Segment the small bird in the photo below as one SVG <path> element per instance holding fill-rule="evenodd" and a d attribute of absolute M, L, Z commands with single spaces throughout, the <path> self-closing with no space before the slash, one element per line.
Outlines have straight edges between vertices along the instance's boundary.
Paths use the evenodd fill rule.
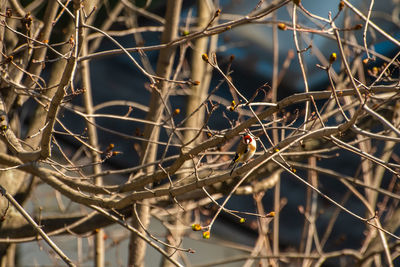
<path fill-rule="evenodd" d="M 239 164 L 248 161 L 255 154 L 256 148 L 256 141 L 254 136 L 250 134 L 247 134 L 243 135 L 242 139 L 237 148 L 237 150 L 235 156 L 232 161 L 229 167 L 233 166 L 232 171 L 231 169 L 230 175 L 233 175 L 232 174 L 235 169 Z"/>

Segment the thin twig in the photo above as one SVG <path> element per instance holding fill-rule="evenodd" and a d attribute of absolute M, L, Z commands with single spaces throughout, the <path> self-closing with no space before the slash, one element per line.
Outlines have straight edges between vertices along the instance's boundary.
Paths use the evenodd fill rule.
<path fill-rule="evenodd" d="M 41 228 L 30 216 L 24 209 L 13 197 L 13 196 L 8 193 L 3 186 L 0 185 L 0 191 L 3 196 L 7 198 L 7 199 L 21 214 L 33 227 L 38 233 L 46 242 L 61 258 L 68 266 L 76 266 L 64 253 L 47 235 Z"/>

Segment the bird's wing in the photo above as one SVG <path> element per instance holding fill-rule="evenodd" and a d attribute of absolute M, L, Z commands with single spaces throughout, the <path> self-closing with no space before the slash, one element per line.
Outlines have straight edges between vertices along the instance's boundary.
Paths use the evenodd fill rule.
<path fill-rule="evenodd" d="M 232 161 L 229 166 L 230 167 L 236 163 L 239 159 L 239 157 L 240 157 L 238 153 L 236 153 Z"/>

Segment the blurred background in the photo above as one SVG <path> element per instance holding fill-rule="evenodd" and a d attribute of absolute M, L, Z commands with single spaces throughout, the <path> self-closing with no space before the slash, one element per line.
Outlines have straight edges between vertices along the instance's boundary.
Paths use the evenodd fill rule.
<path fill-rule="evenodd" d="M 264 88 L 268 98 L 273 72 L 274 45 L 272 22 L 263 22 L 237 27 L 219 35 L 216 55 L 222 70 L 230 69 L 232 81 L 246 97 L 251 98 L 259 88 Z M 145 107 L 131 110 L 137 117 L 144 117 L 150 97 L 149 81 L 136 69 L 125 54 L 92 58 L 90 62 L 95 109 L 98 113 L 121 114 L 127 112 L 126 106 L 116 107 L 97 106 L 106 101 L 117 100 L 135 101 Z M 183 246 L 193 248 L 197 253 L 187 255 L 189 262 L 203 264 L 247 253 L 253 248 L 257 237 L 257 217 L 246 216 L 246 223 L 240 224 L 232 215 L 221 213 L 213 229 L 212 243 L 195 233 L 190 234 L 184 239 Z M 281 176 L 280 249 L 284 251 L 296 251 L 304 234 L 304 208 L 307 204 L 307 188 L 284 171 Z M 316 64 L 327 66 L 331 52 L 338 53 L 337 42 L 332 36 L 302 32 L 299 36 L 299 42 L 306 51 L 303 56 L 310 91 L 329 90 L 328 76 Z M 283 69 L 278 90 L 278 100 L 305 90 L 291 30 L 277 31 L 279 66 Z M 358 249 L 364 240 L 364 223 L 340 211 L 326 247 L 327 251 L 348 248 Z M 127 138 L 121 138 L 99 129 L 99 141 L 103 151 L 111 142 L 122 154 L 108 160 L 105 168 L 116 169 L 137 165 L 139 161 L 138 146 L 141 142 Z M 394 37 L 399 37 L 399 1 L 375 1 L 371 17 L 373 21 Z M 126 266 L 128 235 L 117 226 L 106 227 L 107 260 L 108 266 Z M 42 241 L 20 244 L 19 266 L 52 266 L 60 263 L 51 261 L 47 254 L 52 253 Z M 270 1 L 221 0 L 213 2 L 221 9 L 220 23 L 241 18 L 259 6 L 264 7 Z M 346 187 L 337 180 L 321 175 L 318 180 L 319 188 L 338 201 L 344 201 L 345 207 L 358 214 L 365 214 L 365 208 L 352 196 L 345 196 Z M 231 127 L 224 115 L 235 121 L 236 115 L 226 113 L 233 96 L 225 82 L 215 94 L 214 100 L 221 104 L 210 119 L 208 126 L 216 131 Z M 340 151 L 334 156 L 324 159 L 317 165 L 329 168 L 340 169 L 343 174 L 353 176 L 359 168 L 360 159 L 349 152 Z M 92 266 L 84 257 L 92 244 L 90 239 L 59 236 L 54 242 L 68 241 L 68 246 L 62 248 L 73 258 L 82 258 L 82 266 Z M 32 203 L 26 208 L 38 213 L 37 207 L 46 207 L 44 215 L 51 215 L 52 209 L 57 210 L 53 194 L 46 185 L 41 185 L 41 190 L 31 195 Z M 144 124 L 104 118 L 99 118 L 95 121 L 104 128 L 114 129 L 129 136 L 140 136 Z M 330 12 L 334 18 L 338 11 L 339 1 L 303 0 L 302 4 L 306 9 L 316 15 L 327 18 Z M 398 51 L 397 47 L 375 32 L 369 34 L 367 41 L 376 52 L 391 59 Z M 155 31 L 141 34 L 143 43 L 137 43 L 132 35 L 116 38 L 125 48 L 159 44 L 161 32 Z M 333 213 L 338 209 L 320 197 L 318 203 L 320 210 L 318 215 L 317 230 L 321 236 L 326 230 Z M 252 196 L 233 196 L 225 207 L 230 209 L 249 212 L 257 212 L 255 200 Z M 175 90 L 171 97 L 171 108 L 182 110 L 175 118 L 177 123 L 185 118 L 186 97 L 183 88 Z M 75 132 L 83 132 L 86 124 L 75 114 L 65 108 L 62 115 L 67 126 Z M 364 22 L 346 8 L 334 22 L 343 29 Z M 196 1 L 184 0 L 181 21 L 182 28 L 196 15 Z M 291 25 L 291 4 L 280 9 L 271 20 Z M 298 12 L 298 22 L 303 26 L 312 28 L 324 26 L 319 21 L 311 19 L 302 12 Z M 165 11 L 165 1 L 153 0 L 147 10 L 163 18 Z M 146 259 L 146 266 L 158 266 L 162 257 L 149 247 Z M 154 70 L 159 51 L 149 51 L 144 59 L 136 53 L 131 54 L 139 61 L 147 60 Z M 273 190 L 266 190 L 262 203 L 266 213 L 273 211 Z M 116 5 L 116 1 L 108 1 L 106 7 L 102 7 L 96 23 L 101 24 L 101 20 L 106 20 L 110 9 Z M 162 238 L 166 232 L 159 221 L 152 219 L 150 228 L 154 234 Z M 82 212 L 81 207 L 60 196 L 60 201 L 66 205 L 66 213 Z M 355 0 L 350 2 L 366 15 L 370 1 Z M 158 26 L 161 24 L 140 15 L 137 22 L 141 26 Z M 96 51 L 103 51 L 116 48 L 112 42 L 104 38 Z M 181 80 L 190 78 L 190 59 L 184 62 Z M 70 137 L 60 138 L 62 144 L 74 150 L 78 145 Z M 213 90 L 223 78 L 214 71 L 209 91 Z M 128 26 L 128 21 L 118 21 L 109 30 L 121 30 Z M 383 60 L 377 57 L 375 61 L 365 65 L 366 70 L 382 64 Z M 113 176 L 109 182 L 125 181 L 128 176 Z M 355 42 L 362 45 L 362 30 L 355 34 Z M 341 63 L 336 61 L 333 66 L 336 75 L 340 75 Z M 338 266 L 338 260 L 326 261 L 324 266 Z M 211 204 L 203 208 L 211 214 L 217 209 Z M 139 0 L 130 2 L 140 8 L 147 3 Z M 288 111 L 294 113 L 296 109 L 301 110 L 305 107 L 292 105 Z M 72 99 L 72 104 L 80 105 L 83 100 L 79 97 Z M 242 266 L 242 262 L 221 264 L 221 266 Z M 170 149 L 166 156 L 177 154 L 178 149 Z M 166 132 L 162 132 L 160 139 L 165 141 L 168 137 Z M 298 170 L 300 177 L 307 177 L 307 172 Z M 258 94 L 256 100 L 264 100 L 264 95 Z M 297 127 L 302 123 L 299 119 L 293 125 Z M 361 51 L 356 56 L 365 57 Z M 25 113 L 27 120 L 31 114 Z M 384 183 L 390 182 L 388 176 Z M 316 102 L 320 107 L 324 103 Z M 367 74 L 365 80 L 371 79 Z M 203 218 L 208 217 L 204 211 Z"/>

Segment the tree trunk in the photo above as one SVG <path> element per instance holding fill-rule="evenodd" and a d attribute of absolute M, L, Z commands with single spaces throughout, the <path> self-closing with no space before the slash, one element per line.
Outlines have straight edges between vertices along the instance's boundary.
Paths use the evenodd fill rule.
<path fill-rule="evenodd" d="M 177 37 L 182 0 L 168 0 L 165 18 L 166 19 L 165 28 L 162 37 L 162 43 L 167 43 Z M 149 121 L 160 122 L 162 117 L 164 106 L 161 98 L 165 96 L 170 85 L 168 82 L 160 81 L 153 90 L 150 101 L 150 108 L 145 120 Z M 141 164 L 152 162 L 156 159 L 157 153 L 157 145 L 153 142 L 149 141 L 158 141 L 160 129 L 158 126 L 147 124 L 144 130 L 144 138 L 148 141 L 142 143 L 142 153 Z M 138 267 L 144 266 L 144 259 L 146 251 L 146 243 L 139 237 L 132 232 L 130 240 L 128 265 Z M 168 47 L 160 51 L 156 72 L 158 76 L 165 78 L 169 78 L 172 72 L 173 65 L 175 54 L 175 48 Z M 145 234 L 140 223 L 147 228 L 150 220 L 150 208 L 146 205 L 148 201 L 143 201 L 137 210 L 138 218 L 133 215 L 132 222 L 133 227 Z M 149 174 L 154 172 L 154 166 L 150 166 L 145 169 L 146 173 Z"/>
<path fill-rule="evenodd" d="M 185 127 L 192 129 L 198 129 L 200 130 L 204 122 L 205 108 L 201 108 L 193 115 L 191 114 L 202 104 L 206 97 L 208 91 L 210 80 L 205 78 L 207 64 L 202 60 L 202 54 L 208 52 L 207 46 L 208 42 L 208 37 L 203 37 L 194 41 L 194 47 L 192 51 L 191 66 L 191 81 L 200 81 L 200 85 L 192 85 L 190 89 L 190 94 L 187 99 L 186 116 L 192 115 L 185 123 Z M 170 223 L 172 227 L 169 231 L 167 238 L 167 240 L 171 246 L 180 246 L 184 233 L 182 222 L 190 222 L 191 212 L 185 212 L 181 210 L 176 216 L 172 216 Z M 212 11 L 207 2 L 210 1 L 197 0 L 197 26 L 200 28 L 205 28 L 208 24 L 211 18 Z M 201 134 L 194 140 L 199 130 L 185 130 L 183 138 L 183 143 L 185 144 L 192 141 L 187 147 L 192 147 L 201 142 L 202 134 Z M 175 249 L 171 247 L 166 247 L 166 251 L 177 261 L 179 257 L 179 252 Z M 162 266 L 166 267 L 170 267 L 174 266 L 171 262 L 163 258 Z M 182 168 L 187 168 L 194 167 L 192 161 L 186 161 L 182 166 Z M 184 207 L 189 203 L 179 203 Z M 184 174 L 178 178 L 182 178 L 186 175 Z M 209 71 L 211 74 L 211 68 Z"/>

